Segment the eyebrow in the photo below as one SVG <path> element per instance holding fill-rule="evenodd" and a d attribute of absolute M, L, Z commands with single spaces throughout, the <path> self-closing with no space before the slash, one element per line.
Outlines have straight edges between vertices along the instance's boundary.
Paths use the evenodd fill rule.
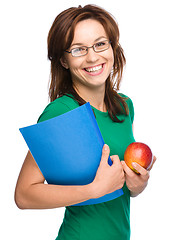
<path fill-rule="evenodd" d="M 71 46 L 71 47 L 75 45 L 85 46 L 85 44 L 81 43 L 73 43 Z M 103 38 L 107 39 L 107 37 L 101 36 L 99 37 L 95 40 L 93 41 L 96 42 Z"/>

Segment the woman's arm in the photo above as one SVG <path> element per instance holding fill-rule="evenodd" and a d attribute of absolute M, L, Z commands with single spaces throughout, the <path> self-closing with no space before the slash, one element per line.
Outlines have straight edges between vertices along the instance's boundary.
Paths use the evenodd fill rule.
<path fill-rule="evenodd" d="M 15 201 L 18 207 L 22 209 L 28 208 L 33 209 L 40 209 L 53 208 L 60 207 L 65 205 L 64 202 L 67 205 L 75 204 L 82 201 L 88 200 L 92 196 L 91 189 L 91 185 L 79 186 L 70 186 L 70 187 L 55 185 L 44 184 L 45 179 L 44 178 L 35 161 L 30 152 L 28 152 L 21 170 L 17 183 L 15 193 Z"/>
<path fill-rule="evenodd" d="M 133 164 L 133 168 L 137 170 L 139 173 L 139 175 L 137 174 L 128 167 L 124 161 L 121 162 L 123 166 L 126 178 L 126 184 L 128 188 L 130 191 L 131 197 L 135 197 L 139 195 L 146 187 L 147 186 L 150 175 L 149 172 L 152 168 L 154 163 L 155 163 L 156 159 L 155 155 L 153 158 L 153 162 L 150 169 L 147 170 L 141 166 L 137 163 L 131 163 Z M 133 124 L 132 126 L 132 130 L 134 128 Z"/>
<path fill-rule="evenodd" d="M 122 163 L 126 177 L 126 184 L 128 188 L 130 191 L 131 197 L 135 197 L 139 195 L 146 187 L 148 183 L 149 176 L 149 172 L 138 164 L 132 166 L 140 173 L 139 175 L 137 174 L 128 167 L 124 161 L 122 161 Z"/>
<path fill-rule="evenodd" d="M 107 161 L 109 154 L 109 150 L 108 146 L 103 148 L 102 156 L 100 164 L 95 178 L 93 182 L 87 185 L 77 186 L 68 186 L 56 185 L 44 184 L 45 180 L 34 159 L 30 152 L 28 152 L 21 170 L 17 183 L 15 193 L 15 201 L 18 207 L 22 209 L 45 209 L 54 208 L 72 205 L 85 201 L 89 199 L 99 197 L 116 190 L 122 188 L 124 181 L 124 174 L 122 166 L 117 156 L 112 156 L 113 164 L 110 168 Z"/>

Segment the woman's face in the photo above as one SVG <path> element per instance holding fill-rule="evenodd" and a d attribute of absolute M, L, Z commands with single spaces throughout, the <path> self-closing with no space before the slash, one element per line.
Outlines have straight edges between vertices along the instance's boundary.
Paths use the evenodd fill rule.
<path fill-rule="evenodd" d="M 62 65 L 70 70 L 73 83 L 79 92 L 84 88 L 96 88 L 100 87 L 105 89 L 105 83 L 112 69 L 114 62 L 114 58 L 113 51 L 111 45 L 107 50 L 100 52 L 94 52 L 93 48 L 89 48 L 87 55 L 78 57 L 74 57 L 69 53 L 65 53 L 63 60 L 61 59 Z M 77 24 L 75 29 L 74 36 L 71 46 L 68 50 L 71 51 L 73 48 L 85 46 L 90 47 L 96 43 L 106 40 L 110 40 L 107 35 L 104 28 L 101 23 L 95 20 L 91 19 L 87 19 L 82 21 Z"/>

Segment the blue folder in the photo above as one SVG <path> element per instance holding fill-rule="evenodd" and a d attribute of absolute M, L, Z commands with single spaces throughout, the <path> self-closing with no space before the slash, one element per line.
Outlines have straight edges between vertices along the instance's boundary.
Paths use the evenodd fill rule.
<path fill-rule="evenodd" d="M 79 107 L 64 114 L 37 124 L 22 128 L 19 129 L 25 140 L 34 158 L 48 184 L 65 185 L 85 185 L 90 183 L 93 181 L 101 159 L 102 149 L 104 142 L 93 112 L 89 103 L 87 103 Z M 95 204 L 104 202 L 115 199 L 123 194 L 122 188 L 119 190 L 96 199 L 91 199 L 72 206 L 77 206 Z M 110 156 L 108 160 L 110 166 L 112 164 Z"/>

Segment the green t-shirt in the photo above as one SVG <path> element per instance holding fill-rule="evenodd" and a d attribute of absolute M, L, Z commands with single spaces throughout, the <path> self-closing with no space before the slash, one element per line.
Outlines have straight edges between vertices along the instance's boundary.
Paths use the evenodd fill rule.
<path fill-rule="evenodd" d="M 125 183 L 123 187 L 123 195 L 113 200 L 103 203 L 84 206 L 74 206 L 66 207 L 63 222 L 60 228 L 58 236 L 56 240 L 130 240 L 130 193 Z M 126 120 L 122 123 L 113 122 L 107 112 L 102 112 L 92 107 L 94 111 L 98 125 L 101 131 L 105 143 L 109 145 L 110 149 L 110 155 L 118 155 L 122 161 L 124 158 L 124 152 L 129 144 L 135 141 L 133 136 L 132 127 L 134 116 L 133 102 L 128 97 L 126 101 L 129 108 L 129 116 L 121 115 L 117 118 Z M 75 100 L 68 96 L 63 96 L 50 103 L 41 115 L 38 122 L 44 121 L 79 107 L 79 104 Z M 121 94 L 121 96 L 126 97 L 125 95 Z"/>

